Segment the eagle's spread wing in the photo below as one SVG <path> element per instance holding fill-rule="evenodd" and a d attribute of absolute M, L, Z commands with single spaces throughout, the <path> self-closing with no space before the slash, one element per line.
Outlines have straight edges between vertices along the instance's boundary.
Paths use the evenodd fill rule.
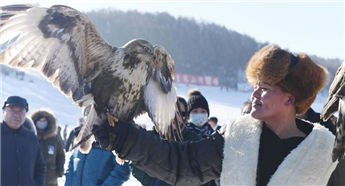
<path fill-rule="evenodd" d="M 154 52 L 156 56 L 152 77 L 150 78 L 148 83 L 146 87 L 145 86 L 144 98 L 146 109 L 150 117 L 154 123 L 157 130 L 167 136 L 169 127 L 171 123 L 175 116 L 175 105 L 177 100 L 177 96 L 175 84 L 173 80 L 175 72 L 174 65 L 174 61 L 164 47 L 157 45 L 154 48 Z"/>
<path fill-rule="evenodd" d="M 324 105 L 323 109 L 321 113 L 321 117 L 324 121 L 328 120 L 337 110 L 339 112 L 339 116 L 337 120 L 336 127 L 336 138 L 333 151 L 332 156 L 333 161 L 340 160 L 344 157 L 345 143 L 345 105 L 344 101 L 345 91 L 345 60 L 338 69 L 334 79 L 330 87 L 329 91 L 329 95 Z"/>
<path fill-rule="evenodd" d="M 102 38 L 90 20 L 80 12 L 67 6 L 56 5 L 48 8 L 26 5 L 12 5 L 1 7 L 0 38 L 0 44 L 8 43 L 12 44 L 0 54 L 0 63 L 7 64 L 14 67 L 27 67 L 40 70 L 46 78 L 56 86 L 67 96 L 71 97 L 76 104 L 85 108 L 86 121 L 76 141 L 84 141 L 80 148 L 81 152 L 87 152 L 91 149 L 92 139 L 84 140 L 86 136 L 91 136 L 92 124 L 100 124 L 103 120 L 115 117 L 123 121 L 130 121 L 145 111 L 148 111 L 151 118 L 161 133 L 165 134 L 175 113 L 176 91 L 173 81 L 173 62 L 170 56 L 163 47 L 162 54 L 158 52 L 162 47 L 155 48 L 148 42 L 142 39 L 135 39 L 130 41 L 122 47 L 112 47 Z M 154 61 L 154 52 L 159 58 Z"/>
<path fill-rule="evenodd" d="M 0 62 L 15 67 L 28 67 L 39 70 L 43 73 L 45 77 L 62 91 L 66 96 L 71 97 L 80 106 L 90 101 L 90 97 L 86 96 L 92 88 L 92 81 L 102 70 L 103 64 L 112 52 L 114 48 L 108 44 L 100 35 L 91 21 L 78 11 L 69 7 L 58 5 L 48 8 L 38 7 L 27 5 L 10 5 L 1 7 L 1 24 L 0 28 L 1 36 L 1 45 L 14 39 L 16 39 L 13 44 L 0 54 Z"/>

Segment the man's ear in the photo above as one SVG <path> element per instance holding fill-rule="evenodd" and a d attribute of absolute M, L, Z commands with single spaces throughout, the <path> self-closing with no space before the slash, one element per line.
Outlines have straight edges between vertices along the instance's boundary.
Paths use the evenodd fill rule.
<path fill-rule="evenodd" d="M 293 105 L 295 103 L 295 99 L 294 96 L 290 95 L 289 94 L 288 99 L 285 104 L 285 105 L 289 106 L 287 105 Z"/>

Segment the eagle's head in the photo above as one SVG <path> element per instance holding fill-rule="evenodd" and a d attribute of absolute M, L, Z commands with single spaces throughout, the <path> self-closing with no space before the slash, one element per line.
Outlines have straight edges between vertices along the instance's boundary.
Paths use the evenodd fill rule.
<path fill-rule="evenodd" d="M 142 39 L 133 39 L 124 45 L 124 48 L 126 52 L 130 54 L 135 56 L 138 60 L 138 62 L 146 62 L 150 64 L 150 65 L 155 61 L 156 57 L 154 53 L 154 49 L 152 45 L 147 41 Z"/>
<path fill-rule="evenodd" d="M 154 45 L 154 52 L 156 56 L 156 60 L 153 63 L 153 78 L 158 82 L 161 84 L 163 92 L 166 93 L 170 92 L 171 88 L 172 88 L 172 84 L 175 74 L 174 61 L 170 55 L 163 46 L 158 45 Z"/>

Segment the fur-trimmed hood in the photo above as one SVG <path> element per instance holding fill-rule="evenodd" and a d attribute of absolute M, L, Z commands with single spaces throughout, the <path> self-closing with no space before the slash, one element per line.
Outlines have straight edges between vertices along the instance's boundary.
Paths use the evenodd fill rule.
<path fill-rule="evenodd" d="M 44 139 L 44 140 L 55 136 L 57 135 L 57 131 L 58 131 L 57 125 L 55 117 L 52 112 L 49 111 L 44 109 L 34 111 L 31 115 L 31 118 L 36 126 L 36 121 L 43 117 L 47 118 L 48 124 L 47 128 L 43 131 L 38 130 L 37 127 L 36 127 L 37 131 L 37 135 L 38 139 Z"/>

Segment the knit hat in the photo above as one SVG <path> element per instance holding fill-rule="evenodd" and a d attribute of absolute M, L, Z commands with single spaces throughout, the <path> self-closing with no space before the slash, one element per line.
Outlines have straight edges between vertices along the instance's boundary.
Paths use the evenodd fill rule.
<path fill-rule="evenodd" d="M 306 54 L 300 53 L 295 56 L 291 53 L 280 48 L 276 45 L 270 44 L 257 51 L 249 61 L 246 70 L 246 76 L 249 83 L 253 85 L 262 83 L 266 83 L 270 85 L 278 85 L 285 92 L 287 92 L 294 96 L 295 102 L 296 114 L 302 114 L 306 112 L 315 99 L 317 94 L 327 83 L 329 79 L 327 69 L 320 65 L 315 64 Z"/>
<path fill-rule="evenodd" d="M 195 89 L 191 89 L 187 92 L 188 102 L 188 109 L 187 116 L 189 116 L 190 112 L 194 109 L 198 108 L 202 108 L 206 110 L 208 114 L 208 116 L 210 115 L 209 110 L 209 106 L 207 101 L 204 96 L 203 96 L 199 90 Z"/>

